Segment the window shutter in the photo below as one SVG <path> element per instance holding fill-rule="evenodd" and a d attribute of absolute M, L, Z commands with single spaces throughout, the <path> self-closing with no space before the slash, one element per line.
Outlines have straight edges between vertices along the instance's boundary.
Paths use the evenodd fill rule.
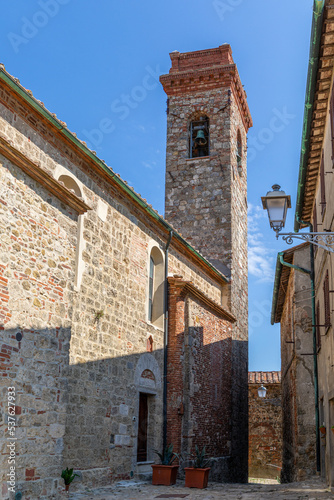
<path fill-rule="evenodd" d="M 330 310 L 329 289 L 329 276 L 328 269 L 325 276 L 323 287 L 324 295 L 324 299 L 325 319 L 325 325 L 326 329 L 330 327 L 331 323 L 330 319 Z"/>
<path fill-rule="evenodd" d="M 322 156 L 320 170 L 320 183 L 321 199 L 321 203 L 320 201 L 321 207 L 321 214 L 323 215 L 325 210 L 326 204 L 325 182 L 324 163 L 324 155 L 322 150 Z"/>
<path fill-rule="evenodd" d="M 333 93 L 334 88 L 333 87 L 332 94 L 332 95 L 330 103 L 330 113 L 331 131 L 332 149 L 332 162 L 334 162 L 334 91 Z"/>
<path fill-rule="evenodd" d="M 317 205 L 315 201 L 313 211 L 313 231 L 316 232 L 318 231 L 317 214 Z M 314 255 L 317 252 L 318 248 L 318 246 L 316 245 L 314 245 Z"/>
<path fill-rule="evenodd" d="M 316 330 L 317 348 L 320 349 L 321 347 L 321 341 L 320 326 L 320 308 L 319 301 L 317 302 L 316 311 Z"/>

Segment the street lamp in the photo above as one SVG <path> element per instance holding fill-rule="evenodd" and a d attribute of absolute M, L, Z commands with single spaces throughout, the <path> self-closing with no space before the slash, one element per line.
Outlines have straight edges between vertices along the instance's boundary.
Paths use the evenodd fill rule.
<path fill-rule="evenodd" d="M 268 191 L 266 196 L 260 198 L 262 199 L 263 209 L 267 209 L 270 225 L 273 228 L 277 235 L 285 225 L 285 222 L 288 208 L 291 208 L 291 199 L 289 195 L 286 195 L 284 191 L 280 190 L 280 187 L 277 183 L 272 186 L 273 191 Z"/>
<path fill-rule="evenodd" d="M 315 291 L 314 266 L 314 249 L 313 245 L 320 247 L 327 251 L 334 253 L 334 232 L 313 232 L 313 225 L 309 222 L 300 221 L 298 214 L 296 217 L 299 222 L 310 227 L 311 231 L 307 233 L 280 233 L 285 224 L 287 209 L 291 207 L 290 197 L 286 195 L 284 191 L 280 191 L 280 185 L 272 185 L 273 191 L 269 191 L 266 196 L 262 198 L 263 209 L 267 210 L 270 223 L 276 234 L 276 238 L 282 236 L 283 240 L 288 244 L 292 244 L 294 239 L 298 239 L 310 243 L 310 253 L 311 269 L 308 270 L 284 261 L 284 252 L 280 252 L 279 256 L 281 264 L 289 267 L 301 272 L 309 274 L 311 282 L 312 320 L 313 353 L 314 372 L 315 410 L 316 438 L 316 449 L 317 471 L 320 471 L 320 447 L 319 424 L 319 404 L 318 381 L 317 345 L 316 324 Z M 260 397 L 260 388 L 258 391 Z"/>
<path fill-rule="evenodd" d="M 267 389 L 262 385 L 262 386 L 258 388 L 258 396 L 261 398 L 265 398 L 266 396 Z"/>
<path fill-rule="evenodd" d="M 279 397 L 277 397 L 273 399 L 265 399 L 266 397 L 267 390 L 262 384 L 261 387 L 258 388 L 258 395 L 261 400 L 262 403 L 270 404 L 274 406 L 281 406 L 281 401 Z"/>
<path fill-rule="evenodd" d="M 272 187 L 273 191 L 269 191 L 266 196 L 261 197 L 263 209 L 267 210 L 270 224 L 276 234 L 276 238 L 282 235 L 282 239 L 288 244 L 291 245 L 294 239 L 296 239 L 304 241 L 322 248 L 327 251 L 334 253 L 334 232 L 319 232 L 297 233 L 282 233 L 281 231 L 285 224 L 287 212 L 287 208 L 291 208 L 291 201 L 290 196 L 280 189 L 279 184 L 274 184 Z M 309 223 L 304 223 L 309 225 Z"/>

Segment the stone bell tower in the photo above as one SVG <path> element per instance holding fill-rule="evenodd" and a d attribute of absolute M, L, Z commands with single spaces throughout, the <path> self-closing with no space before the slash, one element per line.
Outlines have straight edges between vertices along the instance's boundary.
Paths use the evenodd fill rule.
<path fill-rule="evenodd" d="M 161 76 L 160 80 L 167 95 L 167 137 L 165 217 L 177 230 L 219 270 L 230 279 L 227 305 L 238 320 L 233 327 L 232 366 L 233 385 L 232 390 L 232 416 L 231 449 L 232 470 L 231 481 L 247 482 L 248 430 L 248 296 L 247 233 L 247 170 L 246 166 L 247 142 L 246 136 L 252 122 L 244 90 L 228 43 L 217 48 L 185 53 L 174 52 L 170 54 L 172 66 L 168 74 Z"/>

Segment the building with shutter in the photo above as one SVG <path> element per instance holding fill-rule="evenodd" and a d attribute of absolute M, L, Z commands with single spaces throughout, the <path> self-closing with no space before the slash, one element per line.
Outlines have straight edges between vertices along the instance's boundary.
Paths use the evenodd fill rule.
<path fill-rule="evenodd" d="M 272 321 L 281 321 L 282 335 L 282 405 L 289 412 L 283 419 L 291 420 L 295 411 L 295 425 L 304 427 L 305 434 L 310 424 L 312 398 L 306 386 L 314 385 L 315 430 L 298 443 L 297 447 L 291 445 L 291 435 L 283 436 L 283 471 L 285 459 L 287 478 L 293 479 L 307 473 L 311 464 L 301 461 L 301 455 L 309 452 L 312 459 L 314 447 L 311 440 L 315 439 L 316 451 L 312 470 L 319 470 L 332 487 L 334 483 L 334 330 L 333 326 L 334 296 L 334 253 L 314 244 L 310 255 L 301 255 L 307 251 L 300 246 L 284 252 L 283 259 L 311 271 L 314 263 L 314 294 L 312 281 L 304 274 L 284 269 L 281 264 L 277 264 L 272 314 Z M 304 228 L 318 232 L 334 232 L 334 54 L 334 0 L 315 0 L 314 6 L 302 137 L 294 231 Z M 290 392 L 291 387 L 300 387 L 309 398 L 302 399 Z M 282 323 L 283 316 L 288 323 L 287 330 Z M 306 282 L 300 289 L 301 278 Z M 286 376 L 289 387 L 284 386 Z M 292 365 L 287 364 L 290 357 Z M 285 276 L 290 273 L 289 281 Z M 303 296 L 299 301 L 298 294 Z"/>
<path fill-rule="evenodd" d="M 278 256 L 276 266 L 271 323 L 280 323 L 281 349 L 281 393 L 282 415 L 282 465 L 281 478 L 282 482 L 290 482 L 299 481 L 316 474 L 316 440 L 315 417 L 315 400 L 313 358 L 312 317 L 312 303 L 310 291 L 310 275 L 295 268 L 310 269 L 310 250 L 308 242 L 298 246 L 287 249 Z"/>
<path fill-rule="evenodd" d="M 315 2 L 316 15 L 313 23 L 311 48 L 305 105 L 301 156 L 297 196 L 295 230 L 308 226 L 316 232 L 334 232 L 334 95 L 333 84 L 334 50 L 333 46 L 334 36 L 334 0 Z M 314 244 L 315 300 L 315 327 L 314 343 L 317 354 L 317 370 L 315 383 L 318 387 L 318 402 L 319 406 L 318 417 L 319 426 L 325 426 L 325 433 L 318 432 L 318 442 L 319 450 L 318 457 L 322 476 L 326 477 L 330 485 L 334 485 L 334 333 L 333 325 L 334 297 L 334 254 Z"/>

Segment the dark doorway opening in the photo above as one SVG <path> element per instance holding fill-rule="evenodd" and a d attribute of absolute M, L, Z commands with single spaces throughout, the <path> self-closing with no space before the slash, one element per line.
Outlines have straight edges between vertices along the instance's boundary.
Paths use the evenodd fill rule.
<path fill-rule="evenodd" d="M 148 420 L 148 401 L 147 394 L 143 393 L 139 393 L 139 413 L 138 432 L 137 455 L 137 461 L 142 462 L 147 461 L 147 442 Z"/>

